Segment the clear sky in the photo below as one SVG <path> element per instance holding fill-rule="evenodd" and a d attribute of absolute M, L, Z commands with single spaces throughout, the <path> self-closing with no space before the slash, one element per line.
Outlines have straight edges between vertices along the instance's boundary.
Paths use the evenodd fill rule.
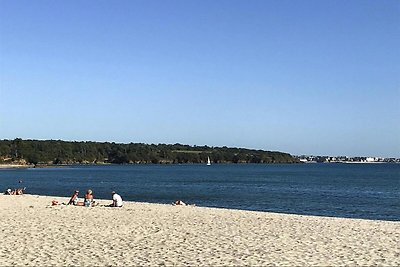
<path fill-rule="evenodd" d="M 400 0 L 348 1 L 222 0 L 171 0 L 149 1 L 140 0 L 98 1 L 36 1 L 0 0 L 0 139 L 50 139 L 156 143 L 179 143 L 193 145 L 228 146 L 282 151 L 297 154 L 400 157 Z"/>

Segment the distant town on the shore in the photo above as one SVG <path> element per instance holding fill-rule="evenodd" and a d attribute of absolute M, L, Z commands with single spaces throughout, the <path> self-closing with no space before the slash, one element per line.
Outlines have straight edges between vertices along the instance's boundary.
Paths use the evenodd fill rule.
<path fill-rule="evenodd" d="M 358 157 L 338 156 L 318 156 L 306 155 L 303 155 L 299 156 L 295 156 L 300 162 L 307 163 L 400 163 L 400 158 L 395 158 L 375 157 L 362 157 L 356 156 Z"/>

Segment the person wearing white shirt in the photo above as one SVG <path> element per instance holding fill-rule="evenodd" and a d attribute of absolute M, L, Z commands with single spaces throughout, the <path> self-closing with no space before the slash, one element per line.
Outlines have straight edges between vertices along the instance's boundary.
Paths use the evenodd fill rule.
<path fill-rule="evenodd" d="M 111 206 L 114 207 L 121 207 L 123 206 L 123 202 L 121 196 L 114 191 L 112 193 L 113 204 L 112 202 Z"/>

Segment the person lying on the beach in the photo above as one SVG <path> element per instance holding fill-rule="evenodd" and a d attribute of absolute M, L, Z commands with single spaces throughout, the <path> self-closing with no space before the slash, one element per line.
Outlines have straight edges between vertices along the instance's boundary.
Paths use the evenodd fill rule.
<path fill-rule="evenodd" d="M 188 205 L 181 200 L 177 200 L 172 204 L 176 205 L 180 205 L 185 206 Z"/>
<path fill-rule="evenodd" d="M 171 204 L 175 206 L 181 205 L 179 206 L 197 206 L 194 204 L 188 204 L 184 202 L 181 200 L 176 200 L 176 201 Z"/>
<path fill-rule="evenodd" d="M 113 203 L 108 206 L 112 207 L 122 207 L 123 205 L 122 197 L 114 191 L 110 194 L 112 194 L 112 197 Z"/>

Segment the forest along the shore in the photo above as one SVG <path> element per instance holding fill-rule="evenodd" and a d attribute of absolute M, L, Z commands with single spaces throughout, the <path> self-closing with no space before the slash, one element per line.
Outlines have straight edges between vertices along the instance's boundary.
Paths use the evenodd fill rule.
<path fill-rule="evenodd" d="M 255 150 L 243 148 L 216 147 L 202 146 L 194 146 L 178 144 L 153 144 L 133 143 L 125 144 L 105 142 L 76 142 L 57 140 L 23 140 L 18 138 L 13 140 L 0 140 L 0 164 L 29 165 L 48 164 L 46 165 L 59 164 L 102 164 L 106 163 L 121 164 L 139 164 L 144 163 L 163 164 L 202 163 L 206 163 L 208 156 L 213 163 L 298 163 L 297 159 L 287 153 L 273 151 Z"/>

